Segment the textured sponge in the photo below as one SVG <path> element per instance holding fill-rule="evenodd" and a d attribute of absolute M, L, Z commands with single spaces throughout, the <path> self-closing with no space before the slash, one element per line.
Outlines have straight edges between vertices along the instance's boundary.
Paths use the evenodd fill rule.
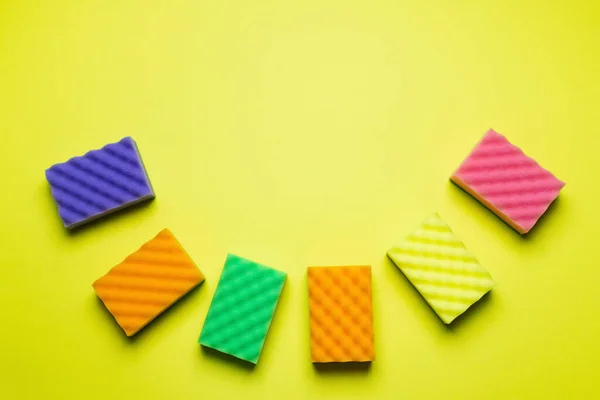
<path fill-rule="evenodd" d="M 64 163 L 56 164 L 46 170 L 46 177 L 50 185 L 53 197 L 58 206 L 58 212 L 66 228 L 73 228 L 102 216 L 132 205 L 155 197 L 154 193 L 136 145 L 132 138 L 126 137 L 116 143 L 109 144 L 98 150 L 91 151 L 82 156 L 72 158 Z"/>
<path fill-rule="evenodd" d="M 201 345 L 226 353 L 243 360 L 256 364 L 259 358 L 283 287 L 286 277 L 285 273 L 237 256 L 229 254 L 227 258 L 204 324 L 199 340 Z"/>
<path fill-rule="evenodd" d="M 154 238 L 146 243 L 138 250 L 130 255 L 122 262 L 113 268 L 105 275 L 92 284 L 98 296 L 128 336 L 132 336 L 192 289 L 203 281 L 205 277 L 190 258 L 170 231 L 165 229 Z"/>
<path fill-rule="evenodd" d="M 309 300 L 311 360 L 316 363 L 339 362 L 367 362 L 375 359 L 373 324 L 371 274 L 371 266 L 359 266 L 355 267 L 308 267 L 308 286 Z"/>
<path fill-rule="evenodd" d="M 532 228 L 556 198 L 565 184 L 531 158 L 525 155 L 519 148 L 512 144 L 502 135 L 490 129 L 484 136 L 451 177 L 451 180 L 478 200 L 518 232 L 525 235 Z"/>
<path fill-rule="evenodd" d="M 451 229 L 437 214 L 433 214 L 413 233 L 407 237 L 404 241 L 390 249 L 387 254 L 421 294 L 431 307 L 446 324 L 450 323 L 476 302 L 493 287 L 494 283 L 489 273 L 482 267 L 474 256 L 466 250 L 465 246 L 456 236 Z"/>

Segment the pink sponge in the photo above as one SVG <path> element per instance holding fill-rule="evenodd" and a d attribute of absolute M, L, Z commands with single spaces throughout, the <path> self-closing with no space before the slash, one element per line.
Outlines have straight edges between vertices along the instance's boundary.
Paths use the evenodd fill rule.
<path fill-rule="evenodd" d="M 529 232 L 559 194 L 565 183 L 556 178 L 552 173 L 542 167 L 534 160 L 526 155 L 516 146 L 512 144 L 503 136 L 491 129 L 484 136 L 451 177 L 452 181 L 469 193 L 521 234 Z"/>

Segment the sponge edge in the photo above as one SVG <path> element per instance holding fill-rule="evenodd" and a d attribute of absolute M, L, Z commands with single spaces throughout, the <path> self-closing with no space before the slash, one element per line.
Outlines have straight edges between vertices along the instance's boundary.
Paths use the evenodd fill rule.
<path fill-rule="evenodd" d="M 130 137 L 125 137 L 118 142 L 109 144 L 98 150 L 91 151 L 82 156 L 74 157 L 63 163 L 56 164 L 46 170 L 45 174 L 50 186 L 53 198 L 57 204 L 59 214 L 66 229 L 72 229 L 107 215 L 147 200 L 153 199 L 155 194 L 143 163 L 136 142 Z"/>
<path fill-rule="evenodd" d="M 344 266 L 340 267 L 307 267 L 310 323 L 310 337 L 311 359 L 312 363 L 355 362 L 369 362 L 375 360 L 372 301 L 371 272 L 371 266 Z"/>
<path fill-rule="evenodd" d="M 495 214 L 507 224 L 516 231 L 522 235 L 528 233 L 526 230 L 497 208 L 495 207 L 456 175 L 452 175 L 450 179 L 453 182 L 481 203 L 487 208 Z"/>
<path fill-rule="evenodd" d="M 449 179 L 456 184 L 493 212 L 511 227 L 521 234 L 527 234 L 547 210 L 552 203 L 558 196 L 565 183 L 556 178 L 552 173 L 542 167 L 534 160 L 526 155 L 516 146 L 512 144 L 503 136 L 493 130 L 489 130 Z"/>

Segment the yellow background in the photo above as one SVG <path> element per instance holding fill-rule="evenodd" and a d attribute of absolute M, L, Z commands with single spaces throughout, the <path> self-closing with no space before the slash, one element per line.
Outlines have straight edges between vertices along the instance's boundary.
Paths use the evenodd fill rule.
<path fill-rule="evenodd" d="M 598 192 L 600 8 L 595 1 L 318 0 L 222 1 L 171 0 L 41 1 L 0 1 L 0 162 L 2 181 L 0 381 L 2 398 L 195 399 L 543 399 L 592 398 L 599 395 L 597 380 L 600 355 L 598 235 Z M 90 283 L 164 227 L 171 228 L 208 278 L 205 283 L 132 340 L 128 340 L 96 298 Z M 44 177 L 44 168 L 130 134 L 136 139 L 158 197 L 149 205 L 108 218 L 70 235 L 63 229 Z M 567 183 L 558 201 L 529 236 L 524 239 L 447 180 L 450 174 L 488 128 L 497 129 Z M 309 360 L 306 265 L 372 264 L 377 359 L 370 369 L 316 370 Z M 494 292 L 448 329 L 385 256 L 386 250 L 437 210 L 498 282 Z M 288 280 L 259 364 L 254 370 L 201 350 L 197 340 L 227 252 L 232 252 L 288 272 Z"/>

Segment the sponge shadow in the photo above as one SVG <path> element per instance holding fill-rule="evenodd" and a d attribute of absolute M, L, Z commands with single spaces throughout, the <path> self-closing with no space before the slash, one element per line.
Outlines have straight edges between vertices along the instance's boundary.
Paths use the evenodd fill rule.
<path fill-rule="evenodd" d="M 370 373 L 372 362 L 334 362 L 332 363 L 313 363 L 313 367 L 315 371 L 319 374 L 328 375 L 346 375 L 350 374 L 355 375 L 366 375 Z"/>
<path fill-rule="evenodd" d="M 454 332 L 461 329 L 462 325 L 468 323 L 469 320 L 476 317 L 476 315 L 480 313 L 482 308 L 493 300 L 492 289 L 485 294 L 476 302 L 471 306 L 462 314 L 455 319 L 449 324 L 444 324 L 448 331 Z"/>
<path fill-rule="evenodd" d="M 154 202 L 154 197 L 124 207 L 117 210 L 93 219 L 85 223 L 69 229 L 65 228 L 70 236 L 75 236 L 88 229 L 92 229 L 96 226 L 100 226 L 111 223 L 113 219 L 117 219 L 126 214 L 137 214 L 150 207 Z"/>
<path fill-rule="evenodd" d="M 559 195 L 550 205 L 543 215 L 539 219 L 529 232 L 521 236 L 523 240 L 529 241 L 533 240 L 538 236 L 540 231 L 544 232 L 549 228 L 542 228 L 546 225 L 551 221 L 551 215 L 560 211 L 564 206 L 563 201 L 561 196 Z"/>
<path fill-rule="evenodd" d="M 243 360 L 231 355 L 217 350 L 212 348 L 201 345 L 200 347 L 203 354 L 223 364 L 233 364 L 240 368 L 249 372 L 253 371 L 256 367 L 256 365 L 248 361 Z"/>

